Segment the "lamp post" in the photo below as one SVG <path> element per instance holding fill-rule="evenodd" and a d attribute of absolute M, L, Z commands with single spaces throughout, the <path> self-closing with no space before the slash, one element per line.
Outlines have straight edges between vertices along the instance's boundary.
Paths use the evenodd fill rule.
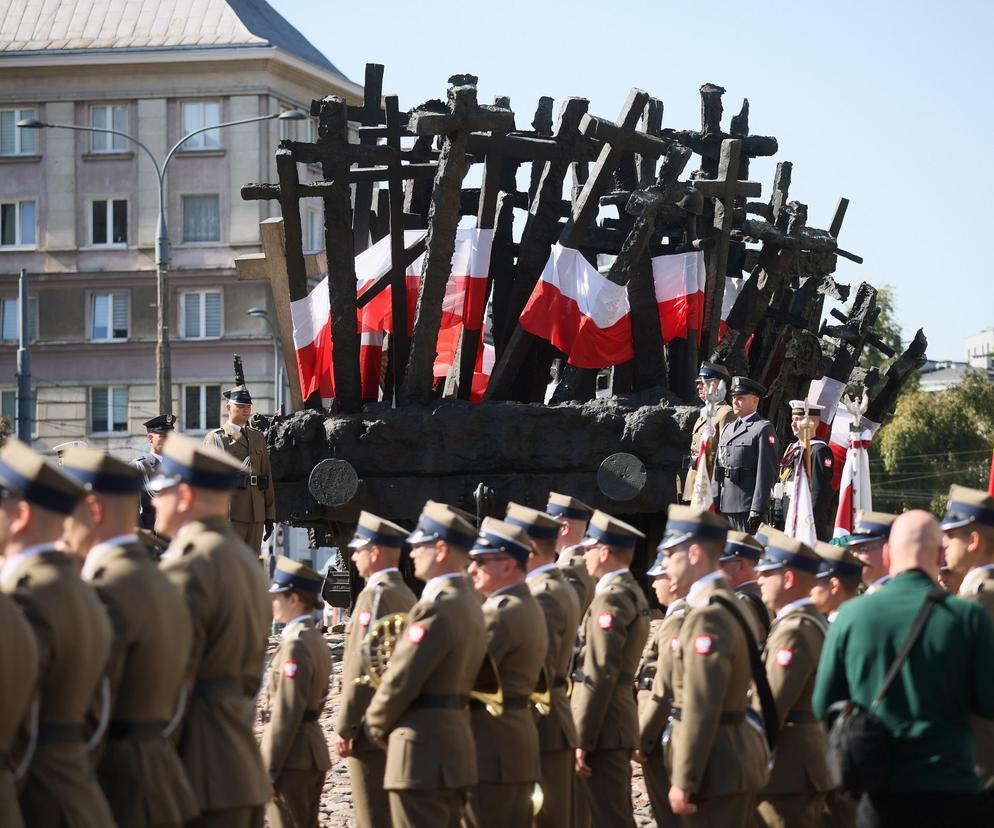
<path fill-rule="evenodd" d="M 170 258 L 168 230 L 166 221 L 165 174 L 168 165 L 178 149 L 191 137 L 212 130 L 268 120 L 303 120 L 308 116 L 300 110 L 289 110 L 283 112 L 249 118 L 203 127 L 186 134 L 171 148 L 160 164 L 150 149 L 141 141 L 128 133 L 113 129 L 67 124 L 48 123 L 32 118 L 19 121 L 16 126 L 23 129 L 57 128 L 84 132 L 105 133 L 121 136 L 141 148 L 151 160 L 158 179 L 158 212 L 155 251 L 155 262 L 157 270 L 157 327 L 156 350 L 156 403 L 160 414 L 172 412 L 171 382 L 171 365 L 168 334 L 169 329 L 168 276 Z"/>
<path fill-rule="evenodd" d="M 257 306 L 246 310 L 247 315 L 264 320 L 273 340 L 274 356 L 274 413 L 281 412 L 283 384 L 281 372 L 281 345 L 279 336 L 266 310 Z"/>

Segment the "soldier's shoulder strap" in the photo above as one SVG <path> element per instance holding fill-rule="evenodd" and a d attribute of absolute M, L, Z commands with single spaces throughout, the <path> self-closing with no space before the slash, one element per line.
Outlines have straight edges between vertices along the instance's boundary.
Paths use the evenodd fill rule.
<path fill-rule="evenodd" d="M 770 630 L 770 624 L 769 613 L 760 596 L 754 593 L 742 590 L 743 591 L 736 591 L 737 598 L 751 604 L 757 616 L 763 630 L 764 638 L 768 637 Z"/>
<path fill-rule="evenodd" d="M 210 436 L 215 446 L 222 451 L 224 450 L 223 438 L 225 434 L 223 427 L 219 427 L 211 432 Z"/>

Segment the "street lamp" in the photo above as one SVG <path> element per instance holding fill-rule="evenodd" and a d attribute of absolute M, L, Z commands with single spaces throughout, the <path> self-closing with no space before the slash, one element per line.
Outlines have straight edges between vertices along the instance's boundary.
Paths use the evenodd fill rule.
<path fill-rule="evenodd" d="M 282 405 L 282 399 L 283 383 L 281 375 L 281 346 L 279 337 L 266 310 L 257 306 L 246 310 L 247 315 L 264 320 L 273 340 L 274 354 L 274 413 L 279 413 Z"/>
<path fill-rule="evenodd" d="M 47 123 L 34 118 L 25 119 L 18 122 L 17 127 L 24 129 L 54 128 L 97 133 L 107 133 L 120 136 L 140 147 L 148 156 L 152 163 L 158 179 L 158 212 L 155 257 L 157 274 L 156 397 L 158 413 L 172 413 L 170 352 L 168 340 L 169 320 L 168 294 L 169 242 L 165 202 L 165 174 L 168 164 L 182 144 L 195 135 L 212 130 L 275 119 L 287 121 L 307 119 L 307 114 L 297 109 L 202 127 L 186 134 L 169 150 L 161 164 L 147 146 L 132 135 L 115 129 L 91 127 L 72 124 L 59 124 Z"/>

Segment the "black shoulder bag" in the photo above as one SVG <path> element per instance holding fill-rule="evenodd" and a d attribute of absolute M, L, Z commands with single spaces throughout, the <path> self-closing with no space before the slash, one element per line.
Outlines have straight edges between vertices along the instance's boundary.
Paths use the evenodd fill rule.
<path fill-rule="evenodd" d="M 827 717 L 830 726 L 828 760 L 833 777 L 840 787 L 857 798 L 864 793 L 872 794 L 881 791 L 888 782 L 891 771 L 892 736 L 874 712 L 895 681 L 901 669 L 924 630 L 928 618 L 934 606 L 947 594 L 938 588 L 932 588 L 916 616 L 903 646 L 890 667 L 884 681 L 869 710 L 865 710 L 850 700 L 839 701 L 829 707 Z"/>

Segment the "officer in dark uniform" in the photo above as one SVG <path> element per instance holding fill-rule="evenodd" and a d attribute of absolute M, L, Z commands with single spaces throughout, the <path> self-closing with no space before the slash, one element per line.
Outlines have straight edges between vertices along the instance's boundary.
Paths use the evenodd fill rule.
<path fill-rule="evenodd" d="M 764 520 L 768 511 L 771 492 L 776 479 L 778 443 L 773 425 L 757 413 L 760 398 L 766 394 L 766 388 L 759 383 L 746 377 L 733 377 L 730 391 L 735 419 L 723 428 L 719 437 L 713 492 L 715 505 L 737 531 L 754 532 Z"/>
<path fill-rule="evenodd" d="M 169 433 L 174 430 L 176 417 L 172 414 L 163 414 L 152 418 L 143 423 L 146 429 L 149 446 L 149 452 L 135 460 L 131 463 L 142 473 L 146 486 L 141 490 L 140 497 L 138 527 L 150 531 L 154 531 L 155 519 L 155 513 L 151 494 L 147 488 L 147 482 L 156 475 L 162 458 L 162 450 Z"/>
<path fill-rule="evenodd" d="M 780 463 L 780 482 L 783 488 L 783 496 L 775 499 L 782 505 L 776 518 L 777 524 L 782 527 L 787 511 L 790 495 L 793 488 L 794 474 L 799 457 L 804 456 L 802 422 L 806 416 L 812 421 L 809 444 L 811 457 L 809 481 L 813 514 L 818 539 L 826 542 L 832 538 L 835 514 L 832 507 L 834 491 L 832 484 L 835 467 L 834 455 L 825 441 L 814 437 L 820 423 L 823 406 L 807 403 L 803 400 L 792 400 L 790 404 L 792 413 L 791 428 L 797 439 L 786 450 Z"/>

